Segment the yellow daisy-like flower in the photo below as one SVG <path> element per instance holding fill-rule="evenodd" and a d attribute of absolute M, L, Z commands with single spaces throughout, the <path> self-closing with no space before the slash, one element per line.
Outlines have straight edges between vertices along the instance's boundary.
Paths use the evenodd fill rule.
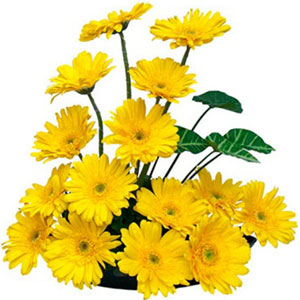
<path fill-rule="evenodd" d="M 43 255 L 47 245 L 50 243 L 50 235 L 53 229 L 51 227 L 54 222 L 52 218 L 43 218 L 38 214 L 32 217 L 30 217 L 28 213 L 23 214 L 19 211 L 16 216 L 18 222 L 8 227 L 7 233 L 9 240 L 5 242 L 3 247 L 6 251 L 6 254 L 3 260 L 9 262 L 9 268 L 15 268 L 17 265 L 22 264 L 21 269 L 21 273 L 24 275 L 28 274 L 37 264 L 37 259 L 39 254 Z"/>
<path fill-rule="evenodd" d="M 59 75 L 50 79 L 53 85 L 49 87 L 46 91 L 47 94 L 55 95 L 51 98 L 51 102 L 59 95 L 71 91 L 75 91 L 81 94 L 87 94 L 91 92 L 94 88 L 95 84 L 102 78 L 106 76 L 114 67 L 109 67 L 113 59 L 108 59 L 108 55 L 101 52 L 98 52 L 94 59 L 93 59 L 91 54 L 85 51 L 83 51 L 75 58 L 73 60 L 72 66 L 68 65 L 62 65 L 57 68 Z"/>
<path fill-rule="evenodd" d="M 69 211 L 74 212 L 81 216 L 85 221 L 89 221 L 93 220 L 99 226 L 112 223 L 113 215 L 121 216 L 121 209 L 129 207 L 128 199 L 135 196 L 131 193 L 139 187 L 135 184 L 137 175 L 133 174 L 128 174 L 128 168 L 120 163 L 119 159 L 114 159 L 110 164 L 107 155 L 102 155 L 100 159 L 96 154 L 92 155 L 86 155 L 81 162 L 77 162 L 73 163 L 74 168 L 70 170 L 70 176 L 71 180 L 65 184 L 66 189 L 71 192 L 66 195 L 65 199 L 69 203 Z"/>
<path fill-rule="evenodd" d="M 52 216 L 59 217 L 63 211 L 67 209 L 67 204 L 64 200 L 65 194 L 65 189 L 64 184 L 68 177 L 70 169 L 70 164 L 66 165 L 61 165 L 58 169 L 54 168 L 50 177 L 46 185 L 44 186 L 37 184 L 33 184 L 33 188 L 27 190 L 25 196 L 19 201 L 25 204 L 21 211 L 28 213 L 32 216 L 38 213 L 40 213 L 42 217 Z"/>
<path fill-rule="evenodd" d="M 170 102 L 178 103 L 179 102 L 176 98 L 184 97 L 195 91 L 189 87 L 196 82 L 194 79 L 196 75 L 194 74 L 186 74 L 189 68 L 188 66 L 182 66 L 170 58 L 163 59 L 159 58 L 156 58 L 151 61 L 143 60 L 139 61 L 136 68 L 130 68 L 129 72 L 135 82 L 131 84 L 139 90 L 149 91 L 148 98 L 158 97 L 163 98 Z"/>
<path fill-rule="evenodd" d="M 152 8 L 152 5 L 147 3 L 139 3 L 134 6 L 130 12 L 127 12 L 120 10 L 120 14 L 115 11 L 109 13 L 107 18 L 99 21 L 94 20 L 87 24 L 83 26 L 82 31 L 80 37 L 80 41 L 89 41 L 94 39 L 98 37 L 102 34 L 106 33 L 106 37 L 108 38 L 114 33 L 119 33 L 126 29 L 130 21 L 138 19 L 145 13 Z"/>
<path fill-rule="evenodd" d="M 172 228 L 184 234 L 188 234 L 192 230 L 193 226 L 201 221 L 203 215 L 206 211 L 206 205 L 200 200 L 195 200 L 193 189 L 187 185 L 182 185 L 180 181 L 173 178 L 163 180 L 160 178 L 151 180 L 153 192 L 143 187 L 137 194 L 137 203 L 134 209 L 149 219 L 157 221 L 166 228 Z"/>
<path fill-rule="evenodd" d="M 262 246 L 265 246 L 268 240 L 274 247 L 278 247 L 278 241 L 287 244 L 294 239 L 294 232 L 293 228 L 297 227 L 297 222 L 289 220 L 295 217 L 295 212 L 285 211 L 286 206 L 283 202 L 285 197 L 281 196 L 276 196 L 278 189 L 276 188 L 264 195 L 265 184 L 262 182 L 255 181 L 248 184 L 243 187 L 243 203 L 245 204 L 244 208 L 235 214 L 235 220 L 239 223 L 243 223 L 241 230 L 247 235 L 255 233 L 258 240 Z"/>
<path fill-rule="evenodd" d="M 208 213 L 216 214 L 225 216 L 231 219 L 234 215 L 237 209 L 239 209 L 243 205 L 241 201 L 242 195 L 242 191 L 240 186 L 242 182 L 233 183 L 233 179 L 229 179 L 222 183 L 222 177 L 221 173 L 217 173 L 215 179 L 212 179 L 211 175 L 205 168 L 198 173 L 199 177 L 199 180 L 194 180 L 190 182 L 194 189 L 197 199 L 201 199 L 206 201 L 207 205 Z"/>
<path fill-rule="evenodd" d="M 66 158 L 71 159 L 76 155 L 80 155 L 80 150 L 84 148 L 89 141 L 95 136 L 97 130 L 93 128 L 95 122 L 87 123 L 91 116 L 88 114 L 88 107 L 82 107 L 80 105 L 69 107 L 60 111 L 61 116 L 56 112 L 56 116 L 58 127 L 46 121 L 45 127 L 49 132 L 38 132 L 35 137 L 36 139 L 33 148 L 41 151 L 39 152 L 35 152 L 31 154 L 38 161 L 45 159 L 45 162 L 58 158 Z"/>
<path fill-rule="evenodd" d="M 59 223 L 53 232 L 54 240 L 47 248 L 45 255 L 48 263 L 48 267 L 53 270 L 53 276 L 57 278 L 59 282 L 63 281 L 67 284 L 72 279 L 74 286 L 82 289 L 85 284 L 89 288 L 99 285 L 103 276 L 101 266 L 105 268 L 104 262 L 109 264 L 115 266 L 116 253 L 109 251 L 117 247 L 122 243 L 116 240 L 119 236 L 113 236 L 108 232 L 104 231 L 106 226 L 99 227 L 92 221 L 89 223 L 84 221 L 78 216 L 74 214 L 70 214 L 68 218 L 69 222 L 62 218 L 59 219 Z"/>
<path fill-rule="evenodd" d="M 186 281 L 192 279 L 192 275 L 187 260 L 183 257 L 188 248 L 188 242 L 179 233 L 174 230 L 170 230 L 162 236 L 162 228 L 160 224 L 143 220 L 139 226 L 135 223 L 130 224 L 129 229 L 121 229 L 122 238 L 121 239 L 125 246 L 124 252 L 119 252 L 118 255 L 119 260 L 118 264 L 120 271 L 131 276 L 137 276 L 138 288 L 138 292 L 144 293 L 144 298 L 148 299 L 151 294 L 157 295 L 159 290 L 165 297 L 170 293 L 175 293 L 175 285 L 181 284 L 186 285 L 190 284 Z"/>
<path fill-rule="evenodd" d="M 113 113 L 112 120 L 106 121 L 105 124 L 109 127 L 113 134 L 106 136 L 102 141 L 108 144 L 118 144 L 122 145 L 116 150 L 116 156 L 120 157 L 125 164 L 130 162 L 135 168 L 138 160 L 139 160 L 146 164 L 152 162 L 158 157 L 170 157 L 176 149 L 180 137 L 176 134 L 178 130 L 175 126 L 176 121 L 172 119 L 169 114 L 163 114 L 164 108 L 160 105 L 154 105 L 146 117 L 146 110 L 145 101 L 139 98 L 137 101 L 130 99 L 124 101 L 123 106 L 117 108 L 117 112 Z"/>
<path fill-rule="evenodd" d="M 197 46 L 201 46 L 212 41 L 216 37 L 221 36 L 232 28 L 226 24 L 226 19 L 221 16 L 219 12 L 212 14 L 211 11 L 205 14 L 200 12 L 199 9 L 193 10 L 191 9 L 184 17 L 182 21 L 176 16 L 167 20 L 156 20 L 155 25 L 151 27 L 151 33 L 155 36 L 154 39 L 160 39 L 164 41 L 171 39 L 175 41 L 169 45 L 173 49 L 182 46 L 187 46 L 193 49 Z"/>
<path fill-rule="evenodd" d="M 240 229 L 231 225 L 228 219 L 223 217 L 215 218 L 211 218 L 205 217 L 202 221 L 194 230 L 190 237 L 190 243 L 191 247 L 187 258 L 189 259 L 191 267 L 195 280 L 200 283 L 204 291 L 208 291 L 214 294 L 215 288 L 224 294 L 228 294 L 232 293 L 232 288 L 240 287 L 243 284 L 238 275 L 244 275 L 248 273 L 248 269 L 244 265 L 250 260 L 250 248 L 246 240 L 242 236 Z"/>

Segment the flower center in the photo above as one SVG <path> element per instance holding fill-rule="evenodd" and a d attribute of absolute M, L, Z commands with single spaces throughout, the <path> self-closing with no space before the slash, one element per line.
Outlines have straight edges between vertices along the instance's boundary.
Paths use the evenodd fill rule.
<path fill-rule="evenodd" d="M 159 265 L 160 259 L 157 255 L 153 254 L 150 254 L 149 256 L 149 260 L 152 264 L 157 265 L 158 263 Z"/>
<path fill-rule="evenodd" d="M 33 233 L 32 238 L 32 242 L 34 242 L 39 238 L 40 234 L 40 233 L 41 232 L 37 231 Z"/>
<path fill-rule="evenodd" d="M 134 137 L 137 141 L 141 141 L 145 139 L 145 135 L 144 132 L 140 131 L 139 131 L 135 133 Z"/>
<path fill-rule="evenodd" d="M 171 208 L 167 209 L 167 215 L 171 216 L 175 216 L 176 212 L 175 209 Z"/>
<path fill-rule="evenodd" d="M 73 144 L 74 142 L 74 138 L 70 138 L 67 140 L 67 144 Z"/>
<path fill-rule="evenodd" d="M 201 252 L 201 260 L 204 264 L 209 265 L 215 264 L 214 263 L 217 257 L 217 253 L 214 247 L 209 246 L 205 246 L 201 249 L 200 254 Z"/>
<path fill-rule="evenodd" d="M 264 213 L 262 212 L 258 212 L 257 215 L 256 214 L 258 220 L 261 221 L 265 221 L 266 219 L 266 217 Z"/>
<path fill-rule="evenodd" d="M 166 85 L 162 83 L 159 83 L 155 86 L 160 89 L 164 89 L 166 86 Z"/>
<path fill-rule="evenodd" d="M 78 249 L 79 247 L 80 252 L 83 252 L 84 253 L 89 251 L 90 250 L 90 246 L 88 242 L 86 241 L 81 241 L 79 244 Z"/>
<path fill-rule="evenodd" d="M 101 183 L 99 183 L 95 188 L 96 192 L 100 194 L 104 192 L 106 188 L 106 185 Z"/>
<path fill-rule="evenodd" d="M 196 33 L 195 31 L 191 30 L 187 31 L 187 34 L 191 34 L 192 35 Z"/>
<path fill-rule="evenodd" d="M 213 197 L 217 199 L 221 199 L 222 197 L 218 194 L 213 194 Z"/>

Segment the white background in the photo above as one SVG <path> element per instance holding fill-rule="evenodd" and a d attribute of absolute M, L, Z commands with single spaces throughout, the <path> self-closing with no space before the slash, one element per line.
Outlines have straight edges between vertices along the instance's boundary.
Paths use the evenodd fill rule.
<path fill-rule="evenodd" d="M 288 208 L 300 215 L 299 194 L 299 114 L 300 110 L 299 97 L 299 5 L 297 0 L 210 0 L 194 1 L 150 0 L 154 7 L 139 21 L 133 21 L 125 33 L 131 65 L 141 58 L 171 57 L 179 61 L 185 49 L 170 50 L 169 42 L 153 41 L 148 29 L 156 18 L 167 18 L 175 15 L 182 16 L 191 8 L 198 8 L 203 11 L 220 11 L 232 27 L 231 31 L 209 44 L 192 51 L 188 61 L 190 71 L 197 74 L 197 83 L 194 87 L 198 94 L 211 90 L 218 89 L 238 98 L 243 103 L 244 113 L 240 115 L 221 110 L 211 111 L 198 128 L 199 134 L 205 136 L 214 130 L 223 133 L 234 127 L 250 128 L 261 136 L 278 150 L 269 156 L 257 155 L 262 164 L 252 164 L 229 157 L 222 157 L 208 168 L 214 173 L 220 170 L 225 178 L 247 181 L 253 179 L 264 180 L 268 187 L 280 186 L 280 194 L 285 195 Z M 0 15 L 1 45 L 0 49 L 1 103 L 0 123 L 1 137 L 1 179 L 0 242 L 6 241 L 6 228 L 15 221 L 14 216 L 19 206 L 18 201 L 33 182 L 44 184 L 52 168 L 65 160 L 56 161 L 45 164 L 36 162 L 30 156 L 34 133 L 41 131 L 46 120 L 54 122 L 54 113 L 64 107 L 75 104 L 88 105 L 87 97 L 72 92 L 58 98 L 50 106 L 50 96 L 43 93 L 49 84 L 49 78 L 56 75 L 56 67 L 65 63 L 69 64 L 80 51 L 87 50 L 94 54 L 98 51 L 109 53 L 118 67 L 97 84 L 94 95 L 103 113 L 104 120 L 109 118 L 109 112 L 121 104 L 125 96 L 124 72 L 121 57 L 119 36 L 113 36 L 107 41 L 105 37 L 86 43 L 78 42 L 81 26 L 93 19 L 103 19 L 109 11 L 121 9 L 129 10 L 137 1 L 63 0 L 11 0 L 1 2 Z M 249 264 L 250 273 L 242 277 L 243 287 L 237 290 L 229 299 L 299 299 L 299 237 L 288 246 L 282 244 L 277 248 L 255 246 L 252 252 L 252 259 Z M 21 276 L 19 268 L 9 271 L 7 263 L 0 262 L 1 298 L 45 299 L 142 299 L 137 293 L 101 288 L 78 290 L 71 285 L 58 284 L 43 261 L 39 259 L 39 266 L 27 276 Z M 190 127 L 206 107 L 191 102 L 189 97 L 171 106 L 171 112 L 181 126 Z M 223 294 L 209 295 L 198 286 L 179 290 L 171 299 L 225 299 Z M 181 178 L 200 158 L 185 154 L 172 174 Z M 82 153 L 96 152 L 96 137 Z M 159 165 L 156 175 L 163 174 L 170 160 Z M 134 97 L 141 96 L 147 98 L 145 93 L 133 89 Z M 110 145 L 109 150 L 111 158 L 115 148 Z"/>

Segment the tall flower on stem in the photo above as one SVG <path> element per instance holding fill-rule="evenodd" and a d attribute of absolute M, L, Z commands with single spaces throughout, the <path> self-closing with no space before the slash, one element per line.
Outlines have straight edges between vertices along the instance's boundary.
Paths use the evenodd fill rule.
<path fill-rule="evenodd" d="M 151 27 L 151 33 L 155 36 L 154 39 L 160 39 L 164 41 L 169 40 L 173 40 L 169 46 L 173 49 L 182 46 L 194 49 L 197 46 L 201 46 L 212 41 L 216 37 L 221 36 L 232 28 L 226 24 L 226 19 L 221 16 L 219 12 L 212 14 L 211 11 L 205 14 L 200 12 L 198 9 L 194 10 L 191 9 L 184 17 L 182 22 L 177 16 L 164 20 L 157 20 L 154 26 Z"/>

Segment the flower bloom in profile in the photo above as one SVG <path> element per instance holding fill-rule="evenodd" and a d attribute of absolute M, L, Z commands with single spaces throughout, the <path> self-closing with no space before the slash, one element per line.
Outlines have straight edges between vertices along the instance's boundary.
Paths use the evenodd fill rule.
<path fill-rule="evenodd" d="M 229 179 L 222 183 L 222 174 L 218 172 L 214 180 L 210 174 L 205 168 L 198 173 L 199 180 L 194 180 L 190 182 L 194 189 L 195 193 L 197 199 L 201 199 L 207 203 L 208 213 L 216 214 L 225 216 L 231 219 L 234 215 L 237 209 L 239 209 L 243 204 L 241 201 L 242 195 L 242 191 L 240 186 L 242 182 L 233 183 L 233 179 Z"/>
<path fill-rule="evenodd" d="M 106 136 L 102 141 L 108 144 L 118 144 L 122 145 L 116 150 L 116 156 L 120 157 L 124 164 L 131 163 L 135 168 L 138 160 L 142 161 L 145 164 L 152 162 L 158 157 L 169 157 L 174 153 L 177 148 L 177 144 L 179 140 L 179 136 L 176 134 L 178 130 L 175 126 L 176 121 L 172 119 L 169 114 L 163 114 L 164 108 L 160 105 L 154 105 L 147 116 L 145 101 L 140 98 L 136 101 L 132 99 L 125 100 L 122 107 L 117 108 L 117 112 L 113 113 L 112 120 L 106 121 L 105 124 L 109 127 L 113 134 Z"/>
<path fill-rule="evenodd" d="M 133 174 L 128 174 L 128 168 L 117 159 L 113 159 L 110 164 L 107 155 L 103 154 L 100 158 L 95 154 L 91 155 L 86 155 L 81 162 L 74 162 L 73 167 L 70 171 L 70 176 L 71 180 L 64 185 L 70 193 L 66 195 L 65 200 L 70 203 L 68 208 L 70 212 L 75 212 L 88 222 L 93 220 L 98 226 L 111 223 L 114 215 L 121 216 L 121 209 L 129 207 L 128 199 L 135 196 L 131 193 L 139 187 L 135 184 L 137 175 Z"/>
<path fill-rule="evenodd" d="M 119 236 L 113 236 L 108 232 L 105 231 L 106 226 L 98 227 L 93 221 L 89 222 L 83 221 L 80 217 L 74 214 L 70 214 L 68 218 L 69 222 L 63 218 L 59 218 L 59 223 L 53 231 L 54 240 L 47 248 L 45 255 L 49 268 L 53 270 L 53 276 L 57 278 L 59 282 L 63 281 L 67 284 L 72 279 L 74 286 L 82 289 L 84 284 L 90 288 L 99 284 L 103 275 L 101 267 L 105 268 L 105 262 L 115 267 L 116 254 L 109 250 L 118 247 L 121 243 L 115 239 Z"/>
<path fill-rule="evenodd" d="M 258 240 L 262 246 L 265 246 L 268 240 L 274 247 L 278 247 L 278 241 L 287 244 L 294 239 L 294 232 L 293 228 L 297 227 L 297 223 L 289 220 L 295 217 L 295 212 L 285 211 L 286 206 L 283 202 L 285 197 L 281 196 L 276 196 L 279 189 L 275 188 L 264 195 L 265 184 L 262 182 L 253 181 L 243 187 L 243 198 L 244 208 L 236 214 L 235 218 L 238 224 L 242 223 L 242 232 L 248 235 L 255 233 Z"/>
<path fill-rule="evenodd" d="M 43 217 L 52 216 L 59 217 L 63 211 L 67 209 L 67 204 L 64 200 L 65 194 L 65 189 L 64 185 L 68 177 L 70 169 L 70 164 L 66 165 L 62 165 L 58 168 L 53 168 L 51 176 L 45 186 L 38 184 L 33 184 L 33 188 L 28 189 L 26 192 L 26 195 L 19 201 L 25 204 L 21 211 L 28 213 L 32 216 L 38 213 Z"/>
<path fill-rule="evenodd" d="M 191 9 L 184 17 L 182 21 L 176 16 L 167 20 L 156 20 L 155 25 L 151 27 L 151 33 L 155 36 L 154 39 L 160 39 L 164 41 L 169 40 L 173 40 L 169 46 L 173 49 L 182 46 L 188 47 L 193 49 L 197 46 L 201 46 L 212 41 L 216 37 L 221 36 L 232 28 L 226 24 L 226 19 L 217 12 L 213 14 L 211 11 L 205 14 L 200 12 L 199 9 L 195 10 Z"/>
<path fill-rule="evenodd" d="M 194 196 L 194 191 L 190 186 L 181 184 L 181 182 L 173 178 L 169 179 L 167 177 L 164 181 L 160 178 L 151 180 L 153 192 L 145 188 L 143 188 L 137 192 L 137 203 L 134 209 L 149 219 L 156 221 L 163 225 L 167 229 L 172 228 L 184 234 L 188 234 L 192 230 L 193 226 L 200 222 L 204 213 L 206 213 L 206 207 L 200 199 L 196 200 Z"/>
<path fill-rule="evenodd" d="M 113 33 L 120 33 L 128 27 L 130 21 L 138 19 L 145 13 L 152 8 L 152 5 L 147 3 L 137 3 L 130 12 L 127 12 L 120 10 L 120 14 L 115 11 L 109 13 L 107 18 L 99 21 L 94 20 L 87 24 L 83 26 L 82 31 L 80 37 L 80 41 L 89 41 L 94 39 L 105 33 L 108 39 Z"/>
<path fill-rule="evenodd" d="M 149 298 L 151 294 L 157 295 L 159 290 L 165 297 L 170 293 L 174 293 L 175 289 L 174 285 L 182 284 L 189 285 L 188 280 L 192 280 L 192 275 L 187 260 L 183 257 L 188 248 L 188 242 L 176 230 L 170 230 L 162 236 L 162 228 L 160 224 L 143 220 L 139 226 L 135 223 L 131 223 L 128 229 L 121 228 L 122 239 L 121 239 L 125 246 L 124 252 L 119 252 L 118 255 L 119 260 L 118 264 L 120 271 L 131 276 L 137 276 L 138 287 L 137 285 L 138 292 L 143 293 L 145 300 Z"/>
<path fill-rule="evenodd" d="M 157 57 L 151 61 L 143 60 L 139 61 L 136 68 L 130 68 L 129 72 L 135 82 L 131 84 L 139 90 L 149 91 L 148 98 L 159 97 L 171 102 L 179 103 L 179 101 L 175 98 L 180 98 L 184 97 L 196 91 L 190 88 L 190 86 L 197 82 L 194 79 L 196 75 L 194 74 L 186 74 L 189 68 L 188 66 L 182 66 L 170 58 L 162 59 Z"/>
<path fill-rule="evenodd" d="M 88 114 L 88 107 L 82 107 L 80 105 L 69 107 L 60 111 L 61 115 L 56 112 L 56 116 L 58 127 L 46 121 L 45 127 L 49 132 L 38 132 L 36 136 L 35 135 L 36 140 L 33 147 L 35 149 L 40 150 L 40 152 L 35 152 L 31 154 L 38 161 L 45 160 L 45 162 L 58 158 L 66 158 L 71 159 L 75 156 L 80 154 L 80 152 L 95 135 L 97 130 L 93 128 L 95 122 L 87 123 L 91 116 Z"/>
<path fill-rule="evenodd" d="M 40 214 L 30 217 L 28 213 L 24 213 L 18 212 L 16 216 L 17 222 L 8 228 L 7 232 L 9 239 L 6 243 L 5 241 L 3 248 L 6 252 L 5 256 L 3 260 L 9 262 L 9 269 L 14 268 L 21 263 L 21 273 L 24 275 L 28 274 L 32 269 L 32 268 L 37 266 L 37 259 L 39 254 L 43 255 L 46 248 L 50 242 L 50 235 L 53 229 L 51 227 L 54 222 L 53 218 L 42 218 Z"/>
<path fill-rule="evenodd" d="M 51 100 L 51 102 L 59 95 L 66 93 L 66 92 L 75 91 L 81 94 L 87 94 L 91 92 L 94 88 L 95 84 L 102 78 L 106 76 L 114 67 L 109 67 L 113 59 L 108 59 L 108 55 L 101 52 L 98 52 L 94 59 L 93 59 L 91 54 L 85 51 L 83 51 L 75 58 L 73 60 L 72 66 L 68 65 L 62 65 L 57 68 L 59 75 L 50 79 L 53 85 L 47 88 L 46 93 L 49 94 L 54 95 Z"/>
<path fill-rule="evenodd" d="M 213 294 L 216 289 L 225 294 L 232 294 L 232 288 L 240 287 L 243 284 L 238 275 L 244 275 L 248 273 L 248 269 L 244 265 L 250 260 L 250 248 L 247 242 L 243 237 L 239 227 L 232 227 L 228 219 L 221 217 L 215 217 L 209 218 L 207 217 L 202 219 L 202 222 L 197 225 L 190 236 L 190 249 L 187 258 L 189 259 L 194 278 L 202 287 L 204 291 L 208 291 Z"/>

